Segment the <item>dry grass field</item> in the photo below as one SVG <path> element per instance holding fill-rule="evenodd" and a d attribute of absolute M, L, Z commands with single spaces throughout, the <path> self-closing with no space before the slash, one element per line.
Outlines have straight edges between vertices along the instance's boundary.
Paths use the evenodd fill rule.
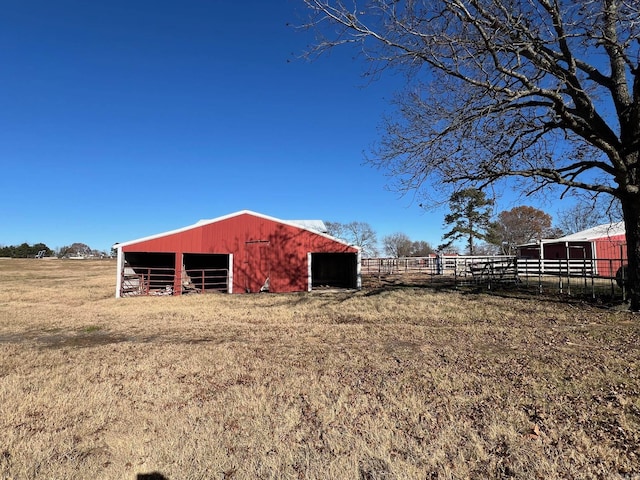
<path fill-rule="evenodd" d="M 368 288 L 358 292 L 314 292 L 310 294 L 205 295 L 114 299 L 115 267 L 113 262 L 0 260 L 0 479 L 136 479 L 155 471 L 167 479 L 555 479 L 640 479 L 640 318 L 628 313 L 534 298 L 511 298 L 416 287 Z"/>

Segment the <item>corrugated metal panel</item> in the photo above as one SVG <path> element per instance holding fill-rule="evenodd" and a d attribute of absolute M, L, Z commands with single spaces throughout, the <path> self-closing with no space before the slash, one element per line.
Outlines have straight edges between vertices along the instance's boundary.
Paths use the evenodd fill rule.
<path fill-rule="evenodd" d="M 615 236 L 600 238 L 595 241 L 596 254 L 596 258 L 602 259 L 598 261 L 598 273 L 603 276 L 615 276 L 618 269 L 627 261 L 626 235 L 615 235 Z"/>
<path fill-rule="evenodd" d="M 308 253 L 357 253 L 358 249 L 321 234 L 283 222 L 249 212 L 225 217 L 218 221 L 200 224 L 192 228 L 171 232 L 163 236 L 148 237 L 138 242 L 128 242 L 121 247 L 124 252 L 176 252 L 176 269 L 181 268 L 182 253 L 234 254 L 233 291 L 257 291 L 265 283 L 265 276 L 270 278 L 270 291 L 275 292 L 303 291 L 307 289 Z"/>

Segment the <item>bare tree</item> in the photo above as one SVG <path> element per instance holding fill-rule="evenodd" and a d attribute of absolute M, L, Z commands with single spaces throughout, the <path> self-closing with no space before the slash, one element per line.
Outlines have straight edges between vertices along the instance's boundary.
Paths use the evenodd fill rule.
<path fill-rule="evenodd" d="M 377 242 L 377 237 L 376 233 L 368 223 L 355 221 L 346 224 L 338 222 L 325 221 L 329 234 L 361 248 L 362 255 L 366 257 L 374 257 L 378 255 Z"/>
<path fill-rule="evenodd" d="M 384 236 L 382 242 L 384 251 L 386 255 L 397 258 L 400 257 L 408 256 L 411 250 L 412 241 L 406 234 L 399 232 Z"/>
<path fill-rule="evenodd" d="M 424 257 L 436 252 L 432 246 L 429 242 L 421 240 L 417 241 L 413 241 L 411 247 L 411 251 L 409 256 L 420 257 Z"/>
<path fill-rule="evenodd" d="M 603 202 L 596 199 L 590 199 L 580 198 L 573 206 L 561 212 L 558 218 L 559 227 L 568 234 L 577 232 L 602 224 L 607 223 L 618 222 L 622 220 L 622 215 L 620 209 L 619 202 L 615 201 Z"/>
<path fill-rule="evenodd" d="M 504 254 L 497 246 L 490 243 L 482 243 L 474 246 L 474 251 L 475 255 L 482 256 L 486 256 Z"/>
<path fill-rule="evenodd" d="M 412 241 L 408 235 L 400 232 L 398 232 L 385 236 L 382 241 L 385 254 L 395 258 L 404 257 L 423 257 L 435 252 L 434 250 L 428 242 L 424 241 Z"/>
<path fill-rule="evenodd" d="M 572 207 L 560 213 L 559 218 L 559 223 L 560 227 L 569 234 L 578 232 L 606 222 L 605 218 L 599 210 L 593 204 L 577 203 Z"/>
<path fill-rule="evenodd" d="M 344 239 L 344 224 L 337 222 L 329 221 L 325 221 L 324 223 L 327 229 L 327 233 L 332 236 L 340 239 Z"/>
<path fill-rule="evenodd" d="M 386 121 L 386 134 L 369 162 L 387 169 L 398 181 L 396 187 L 403 191 L 442 186 L 453 188 L 482 187 L 515 178 L 518 188 L 529 194 L 554 185 L 567 191 L 578 189 L 617 197 L 621 205 L 627 234 L 630 310 L 640 311 L 640 82 L 638 64 L 640 53 L 640 3 L 635 0 L 447 0 L 435 1 L 359 0 L 303 0 L 311 10 L 310 25 L 319 33 L 314 52 L 321 52 L 342 44 L 354 44 L 371 63 L 371 74 L 386 68 L 399 68 L 408 72 L 410 83 L 406 93 L 398 99 L 399 118 Z"/>

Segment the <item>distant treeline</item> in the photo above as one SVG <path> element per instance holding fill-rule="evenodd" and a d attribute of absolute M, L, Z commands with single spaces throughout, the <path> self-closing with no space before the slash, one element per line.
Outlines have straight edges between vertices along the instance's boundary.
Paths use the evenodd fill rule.
<path fill-rule="evenodd" d="M 53 250 L 43 243 L 38 243 L 31 245 L 24 243 L 16 246 L 0 246 L 0 257 L 23 258 L 37 258 L 55 256 L 59 258 L 78 257 L 99 257 L 101 258 L 109 256 L 106 252 L 91 249 L 89 246 L 83 243 L 74 243 L 70 245 L 61 247 L 57 250 Z"/>
<path fill-rule="evenodd" d="M 54 253 L 45 243 L 38 243 L 31 245 L 25 243 L 15 246 L 13 245 L 0 247 L 0 257 L 25 258 L 34 258 L 38 256 L 50 256 Z"/>

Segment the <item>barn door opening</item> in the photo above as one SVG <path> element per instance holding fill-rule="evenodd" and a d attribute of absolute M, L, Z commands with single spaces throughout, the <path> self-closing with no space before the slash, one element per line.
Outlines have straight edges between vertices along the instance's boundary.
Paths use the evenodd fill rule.
<path fill-rule="evenodd" d="M 357 253 L 311 253 L 311 279 L 313 288 L 331 287 L 332 288 L 357 288 L 357 266 Z"/>
<path fill-rule="evenodd" d="M 270 274 L 269 254 L 270 242 L 267 240 L 258 240 L 256 241 L 247 241 L 245 245 L 245 260 L 243 265 L 244 283 L 244 288 L 247 293 L 252 293 L 273 291 L 271 287 Z"/>
<path fill-rule="evenodd" d="M 229 292 L 229 254 L 201 254 L 183 253 L 182 276 L 182 293 Z"/>
<path fill-rule="evenodd" d="M 175 293 L 175 280 L 176 276 L 175 267 L 175 253 L 140 252 L 124 252 L 124 267 L 122 272 L 121 291 L 121 296 L 144 295 L 171 295 Z"/>

